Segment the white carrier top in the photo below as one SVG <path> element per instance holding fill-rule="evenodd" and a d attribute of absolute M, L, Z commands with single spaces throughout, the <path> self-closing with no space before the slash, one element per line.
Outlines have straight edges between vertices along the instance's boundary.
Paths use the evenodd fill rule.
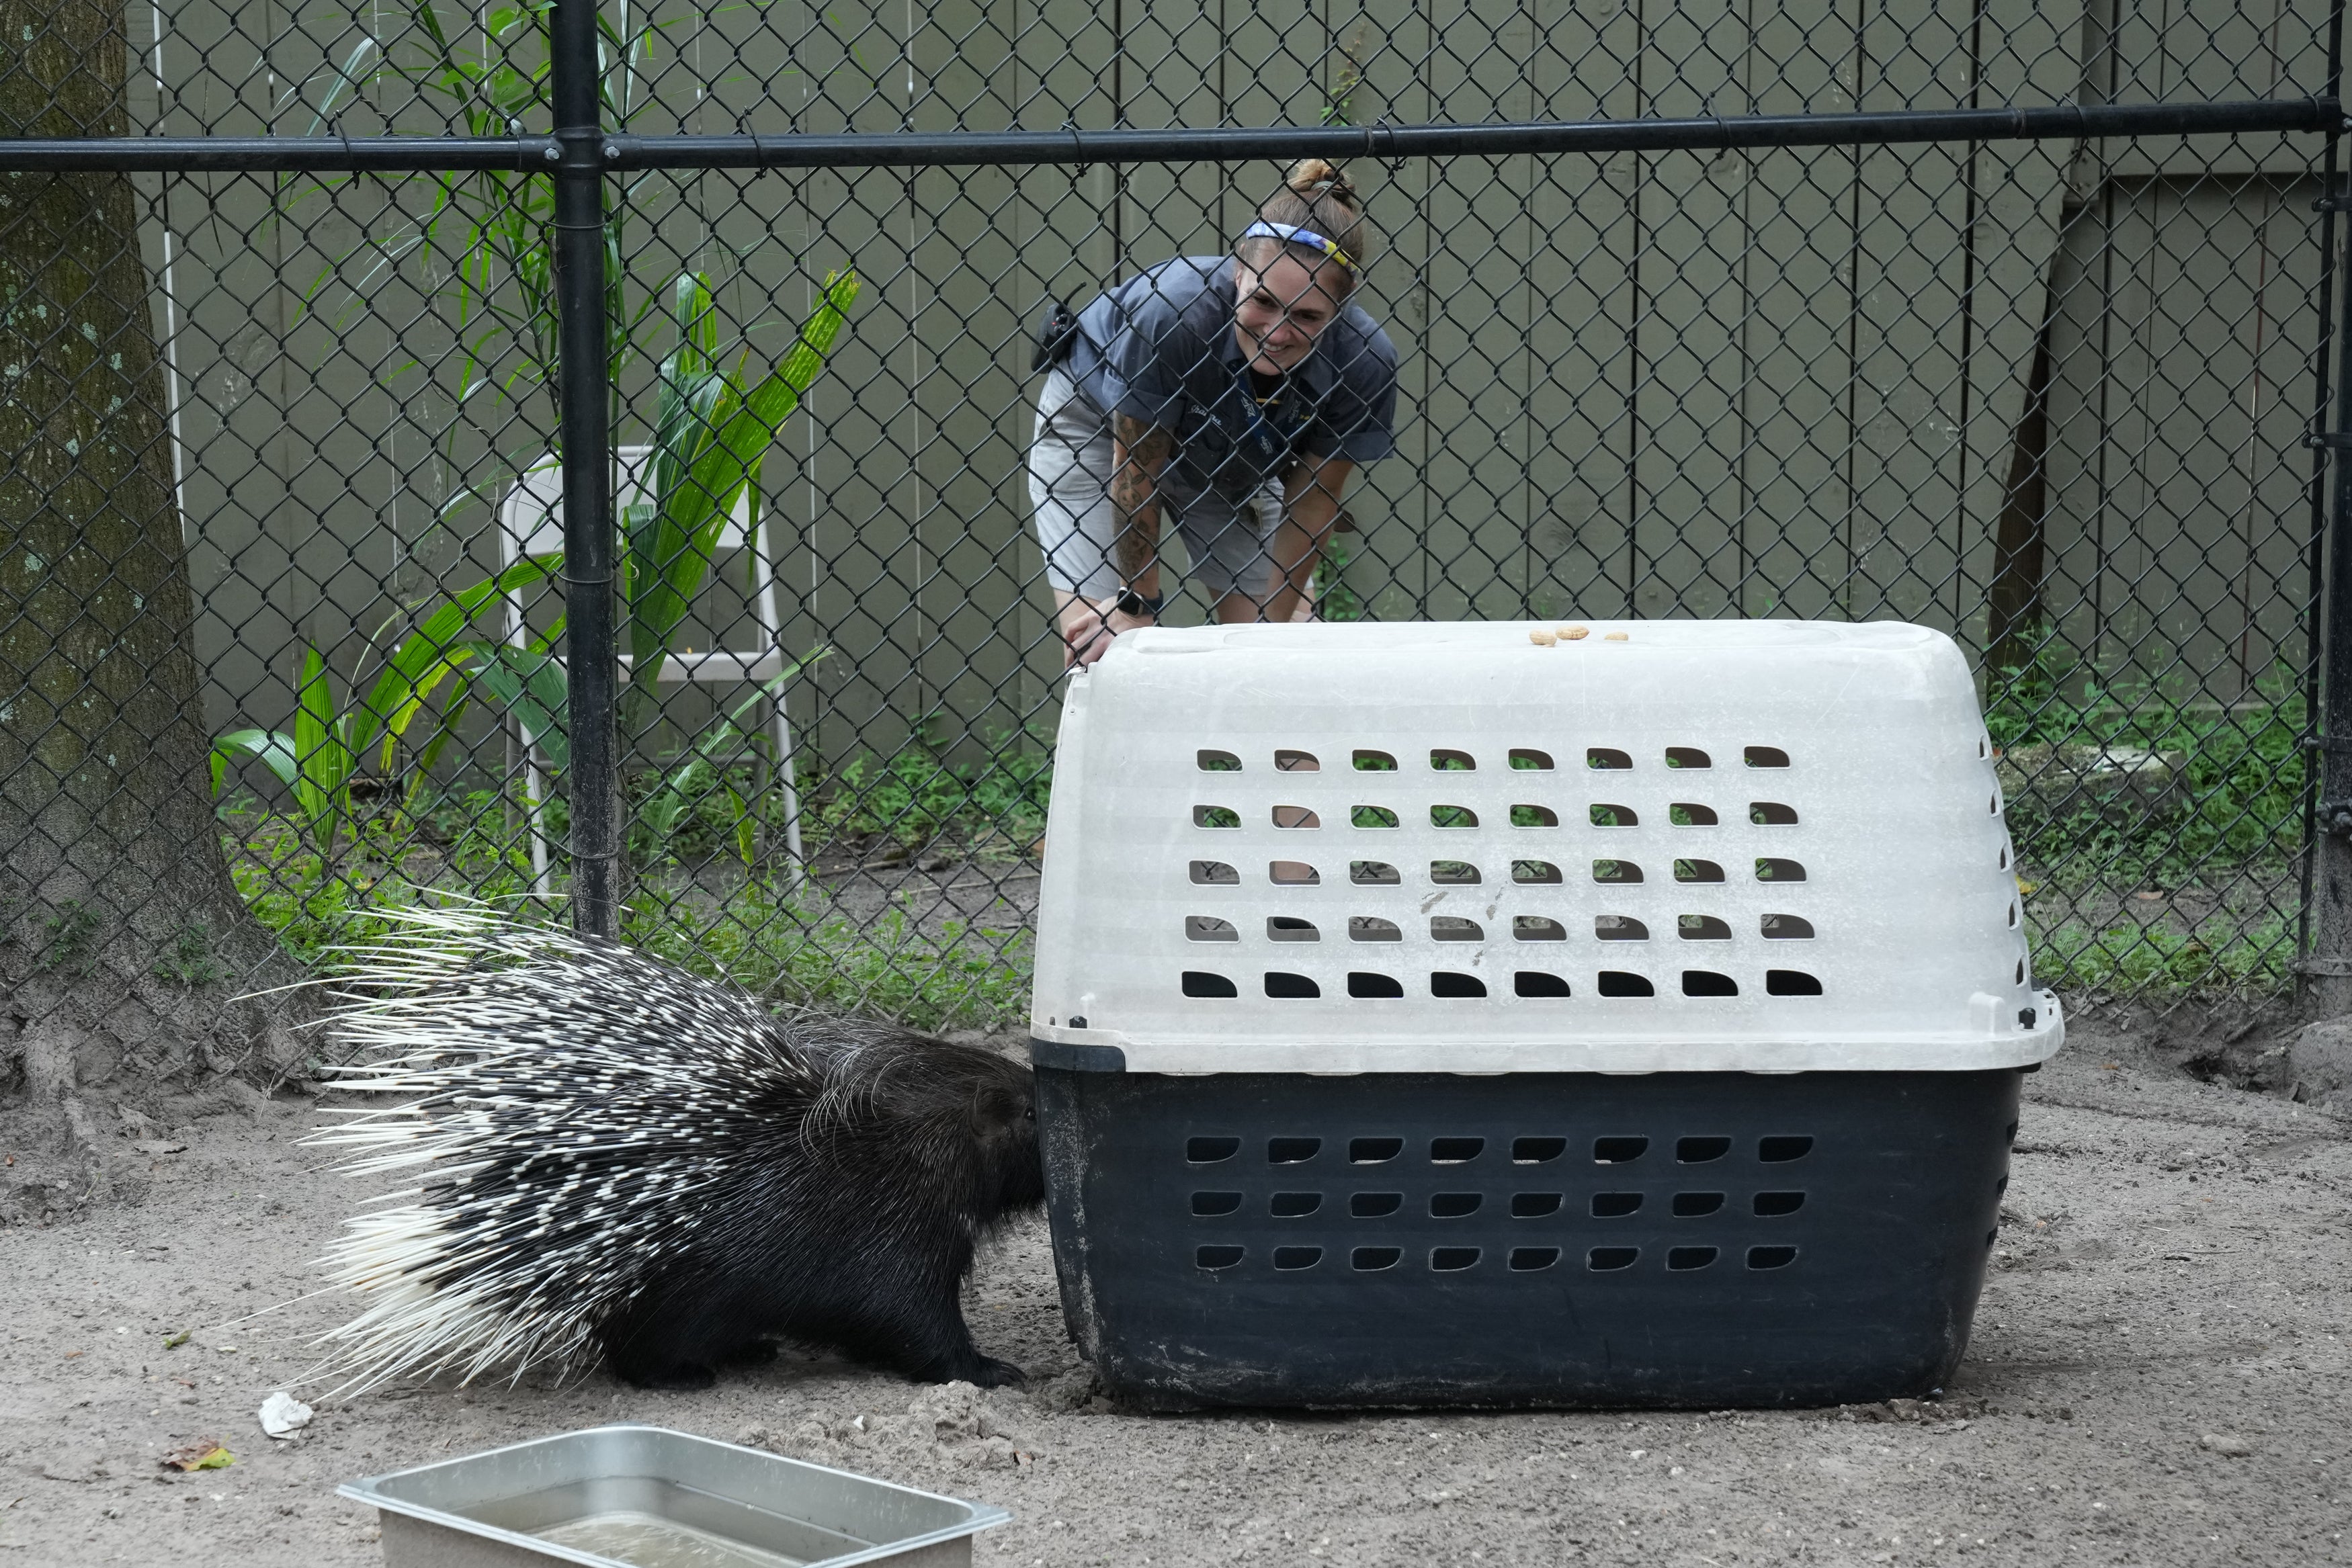
<path fill-rule="evenodd" d="M 1919 626 L 1775 621 L 1639 621 L 1623 622 L 1382 623 L 1150 629 L 1120 637 L 1099 664 L 1068 682 L 1046 840 L 1032 1033 L 1051 1045 L 1118 1047 L 1128 1071 L 1167 1071 L 1967 1070 L 2026 1065 L 2054 1053 L 2064 1032 L 2056 997 L 2032 985 L 2003 802 L 1969 671 L 1950 638 Z"/>

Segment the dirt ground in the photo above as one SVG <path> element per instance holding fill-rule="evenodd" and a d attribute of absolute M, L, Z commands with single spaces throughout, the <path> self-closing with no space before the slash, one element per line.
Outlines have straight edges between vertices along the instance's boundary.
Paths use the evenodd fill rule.
<path fill-rule="evenodd" d="M 310 1288 L 309 1265 L 366 1186 L 320 1176 L 318 1153 L 295 1146 L 316 1106 L 291 1097 L 142 1135 L 153 1148 L 149 1194 L 43 1228 L 0 1229 L 0 1564 L 213 1563 L 272 1568 L 378 1562 L 372 1513 L 332 1494 L 336 1482 L 541 1434 L 626 1418 L 743 1441 L 1010 1509 L 1014 1521 L 980 1538 L 984 1564 L 1489 1563 L 2352 1563 L 2352 1425 L 2343 1411 L 2352 1319 L 2352 1125 L 2331 1113 L 2198 1081 L 2168 1064 L 2186 1052 L 2151 1033 L 2082 1027 L 2061 1059 L 2031 1079 L 2001 1233 L 1967 1362 L 1942 1405 L 1780 1413 L 1139 1416 L 1102 1406 L 1063 1333 L 1041 1221 L 985 1262 L 970 1309 L 982 1346 L 1030 1369 L 1027 1389 L 922 1388 L 832 1360 L 790 1356 L 698 1394 L 645 1394 L 598 1377 L 570 1388 L 404 1389 L 325 1407 L 298 1440 L 274 1443 L 257 1429 L 257 1407 L 308 1364 L 305 1341 L 341 1314 L 318 1298 L 252 1322 L 230 1322 Z M 229 1447 L 234 1466 L 183 1475 L 161 1457 L 208 1438 Z"/>

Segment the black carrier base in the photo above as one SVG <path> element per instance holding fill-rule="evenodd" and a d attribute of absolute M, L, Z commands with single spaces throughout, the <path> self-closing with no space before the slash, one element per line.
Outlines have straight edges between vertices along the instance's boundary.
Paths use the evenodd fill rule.
<path fill-rule="evenodd" d="M 1942 1385 L 1962 1355 L 1995 1228 L 2020 1103 L 2018 1071 L 1585 1074 L 1159 1075 L 1039 1067 L 1039 1105 L 1056 1266 L 1069 1331 L 1115 1395 L 1156 1409 L 1211 1406 L 1789 1406 L 1915 1397 Z"/>

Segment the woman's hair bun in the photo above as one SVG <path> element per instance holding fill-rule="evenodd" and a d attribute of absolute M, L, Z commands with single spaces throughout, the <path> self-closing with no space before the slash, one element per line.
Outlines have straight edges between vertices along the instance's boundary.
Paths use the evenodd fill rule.
<path fill-rule="evenodd" d="M 1377 247 L 1377 241 L 1354 185 L 1331 162 L 1308 156 L 1294 162 L 1286 171 L 1284 184 L 1274 191 L 1258 210 L 1260 223 L 1307 230 L 1338 246 L 1340 263 L 1352 277 L 1360 277 Z M 1285 242 L 1261 237 L 1238 241 L 1236 254 L 1255 266 L 1261 266 Z M 1300 241 L 1303 256 L 1318 266 L 1323 258 L 1312 254 L 1324 247 Z"/>
<path fill-rule="evenodd" d="M 1288 171 L 1286 183 L 1291 190 L 1309 198 L 1327 193 L 1352 206 L 1360 204 L 1354 187 L 1339 168 L 1323 159 L 1308 157 L 1297 161 Z"/>

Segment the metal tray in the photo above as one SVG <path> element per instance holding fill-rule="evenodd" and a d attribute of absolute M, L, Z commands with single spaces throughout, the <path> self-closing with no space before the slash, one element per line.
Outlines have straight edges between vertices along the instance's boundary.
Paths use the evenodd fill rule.
<path fill-rule="evenodd" d="M 887 1561 L 897 1568 L 961 1568 L 971 1562 L 971 1536 L 1010 1519 L 1008 1511 L 664 1428 L 618 1424 L 539 1439 L 344 1484 L 338 1493 L 379 1509 L 386 1568 L 541 1568 L 556 1562 L 605 1568 L 836 1568 Z"/>

